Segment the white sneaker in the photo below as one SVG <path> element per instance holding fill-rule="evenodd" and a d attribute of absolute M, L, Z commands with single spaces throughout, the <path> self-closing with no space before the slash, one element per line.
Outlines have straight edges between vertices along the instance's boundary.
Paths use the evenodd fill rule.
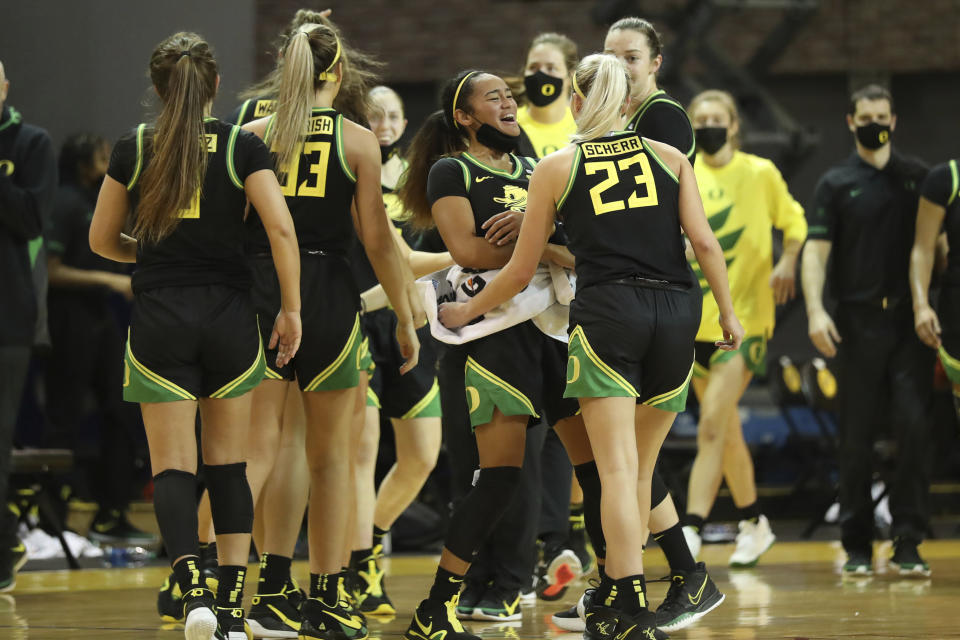
<path fill-rule="evenodd" d="M 739 532 L 736 538 L 736 547 L 729 560 L 729 566 L 742 568 L 755 566 L 760 556 L 768 550 L 776 540 L 776 536 L 772 532 L 767 518 L 762 514 L 756 524 L 746 520 L 739 522 Z"/>
<path fill-rule="evenodd" d="M 691 554 L 695 561 L 698 557 L 702 546 L 702 538 L 693 526 L 684 526 L 682 530 Z"/>

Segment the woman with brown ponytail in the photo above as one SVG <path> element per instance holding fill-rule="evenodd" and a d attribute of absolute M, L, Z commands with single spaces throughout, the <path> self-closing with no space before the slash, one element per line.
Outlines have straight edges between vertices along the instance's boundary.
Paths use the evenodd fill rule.
<path fill-rule="evenodd" d="M 268 346 L 278 350 L 273 366 L 281 367 L 296 354 L 300 341 L 299 257 L 294 229 L 265 145 L 253 135 L 208 116 L 220 79 L 210 46 L 194 33 L 177 33 L 157 45 L 150 60 L 150 77 L 164 106 L 155 125 L 140 125 L 116 144 L 90 227 L 90 248 L 107 259 L 138 264 L 132 282 L 135 297 L 126 351 L 125 400 L 141 403 L 154 476 L 156 515 L 183 599 L 186 640 L 237 639 L 246 638 L 242 600 L 254 505 L 244 466 L 252 389 L 263 379 L 266 363 L 257 318 L 250 296 L 251 280 L 243 249 L 243 217 L 247 200 L 254 205 L 270 241 L 281 293 L 276 305 L 258 320 L 268 326 L 276 316 Z M 221 586 L 216 600 L 201 578 L 197 532 L 195 419 L 198 405 L 203 419 L 202 439 L 204 468 L 218 544 Z M 132 237 L 122 233 L 130 210 L 134 221 Z"/>
<path fill-rule="evenodd" d="M 366 622 L 346 603 L 344 581 L 354 496 L 351 427 L 358 400 L 358 360 L 361 341 L 359 295 L 350 268 L 348 256 L 355 230 L 397 317 L 396 338 L 405 361 L 400 368 L 402 374 L 416 366 L 419 348 L 413 317 L 423 313 L 420 305 L 409 300 L 409 268 L 401 262 L 384 209 L 380 183 L 381 160 L 378 141 L 370 131 L 349 120 L 331 106 L 344 90 L 352 51 L 335 30 L 326 25 L 307 23 L 295 30 L 283 46 L 277 98 L 277 113 L 244 126 L 268 143 L 295 224 L 303 265 L 305 335 L 300 353 L 285 366 L 267 369 L 267 379 L 255 393 L 255 415 L 273 415 L 273 425 L 280 423 L 289 384 L 295 379 L 302 394 L 307 420 L 306 447 L 311 479 L 309 518 L 310 592 L 300 611 L 300 623 L 282 593 L 289 567 L 289 557 L 274 571 L 268 564 L 279 556 L 265 556 L 251 621 L 259 626 L 258 635 L 268 631 L 299 632 L 300 639 L 326 638 L 332 634 L 354 640 L 367 638 Z M 267 236 L 257 217 L 249 216 L 247 245 L 254 271 L 254 303 L 259 310 L 272 307 L 280 293 Z M 286 619 L 267 615 L 271 606 L 283 609 Z M 357 100 L 366 99 L 367 87 L 352 86 L 361 93 Z M 284 628 L 270 628 L 281 621 Z"/>

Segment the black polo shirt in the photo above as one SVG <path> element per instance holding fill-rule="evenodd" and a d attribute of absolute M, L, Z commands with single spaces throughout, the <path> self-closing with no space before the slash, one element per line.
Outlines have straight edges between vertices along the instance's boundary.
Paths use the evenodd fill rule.
<path fill-rule="evenodd" d="M 927 166 L 917 159 L 902 156 L 894 151 L 888 163 L 880 170 L 867 163 L 855 152 L 843 163 L 828 170 L 821 178 L 816 187 L 813 206 L 807 209 L 808 239 L 832 241 L 830 279 L 833 293 L 840 302 L 861 302 L 881 305 L 896 304 L 910 299 L 908 276 L 910 255 L 914 239 L 916 214 L 921 187 L 927 172 Z"/>

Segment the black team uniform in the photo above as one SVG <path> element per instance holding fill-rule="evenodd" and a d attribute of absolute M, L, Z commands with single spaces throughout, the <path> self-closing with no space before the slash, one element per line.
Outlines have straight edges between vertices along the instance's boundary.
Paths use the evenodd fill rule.
<path fill-rule="evenodd" d="M 13 589 L 15 572 L 26 560 L 25 549 L 16 537 L 16 519 L 6 506 L 14 431 L 38 321 L 38 293 L 34 284 L 32 268 L 42 244 L 40 236 L 47 220 L 56 190 L 57 172 L 51 141 L 46 131 L 23 122 L 21 115 L 13 107 L 5 106 L 0 111 L 0 282 L 0 370 L 4 371 L 0 379 L 0 592 Z"/>
<path fill-rule="evenodd" d="M 880 170 L 868 164 L 856 153 L 824 174 L 816 187 L 813 206 L 807 212 L 810 240 L 826 240 L 832 242 L 829 284 L 839 304 L 834 318 L 843 341 L 838 347 L 837 368 L 839 390 L 840 466 L 840 521 L 843 545 L 849 556 L 849 566 L 870 566 L 874 533 L 873 504 L 870 493 L 873 461 L 873 443 L 887 414 L 898 448 L 896 469 L 889 495 L 895 545 L 894 562 L 924 568 L 916 549 L 928 527 L 930 408 L 935 353 L 921 342 L 915 332 L 908 276 L 919 195 L 927 170 L 921 161 L 903 156 L 893 150 L 887 164 Z"/>

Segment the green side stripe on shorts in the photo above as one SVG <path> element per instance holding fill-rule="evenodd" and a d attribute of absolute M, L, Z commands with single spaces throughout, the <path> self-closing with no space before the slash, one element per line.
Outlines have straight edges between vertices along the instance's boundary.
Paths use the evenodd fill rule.
<path fill-rule="evenodd" d="M 709 376 L 709 369 L 701 364 L 695 360 L 693 364 L 693 377 L 700 378 L 704 378 Z"/>
<path fill-rule="evenodd" d="M 265 368 L 265 358 L 263 349 L 262 338 L 259 338 L 259 327 L 258 329 L 258 353 L 252 365 L 244 372 L 239 376 L 226 384 L 219 389 L 210 394 L 211 398 L 225 398 L 229 393 L 237 388 L 246 381 L 260 369 L 262 378 L 262 369 Z"/>
<path fill-rule="evenodd" d="M 129 329 L 126 351 L 129 362 L 135 367 L 138 372 L 152 382 L 172 393 L 186 400 L 196 400 L 196 397 L 178 385 L 151 371 L 136 359 L 132 351 L 130 344 Z"/>
<path fill-rule="evenodd" d="M 953 357 L 947 352 L 945 348 L 941 345 L 938 351 L 939 356 L 943 365 L 946 374 L 951 383 L 956 384 L 960 384 L 960 360 Z"/>
<path fill-rule="evenodd" d="M 578 325 L 570 335 L 570 344 L 576 338 L 580 343 L 585 353 L 591 362 L 617 385 L 634 397 L 639 397 L 639 394 L 633 385 L 632 385 L 615 370 L 600 359 L 588 341 L 582 326 Z"/>
<path fill-rule="evenodd" d="M 314 378 L 304 389 L 304 391 L 314 391 L 328 378 L 340 368 L 345 360 L 352 352 L 360 334 L 360 325 L 359 314 L 356 314 L 354 325 L 347 341 L 337 358 Z"/>
<path fill-rule="evenodd" d="M 368 386 L 367 389 L 367 393 L 366 406 L 370 407 L 374 407 L 378 409 L 382 409 L 380 401 L 376 393 L 373 389 Z"/>
<path fill-rule="evenodd" d="M 690 369 L 683 383 L 675 389 L 651 398 L 643 403 L 644 405 L 661 408 L 666 410 L 675 411 L 679 409 L 671 408 L 669 406 L 670 401 L 676 399 L 682 394 L 685 399 L 689 383 L 693 373 L 693 365 L 692 363 Z M 668 407 L 660 406 L 666 404 Z"/>
<path fill-rule="evenodd" d="M 265 372 L 264 376 L 266 379 L 277 380 L 284 380 L 283 376 L 268 366 L 265 366 Z"/>
<path fill-rule="evenodd" d="M 465 372 L 472 371 L 485 380 L 499 387 L 516 399 L 529 411 L 529 415 L 539 418 L 540 417 L 528 397 L 510 384 L 498 376 L 486 369 L 470 356 L 466 359 Z"/>
<path fill-rule="evenodd" d="M 429 406 L 432 401 L 436 398 L 439 392 L 438 382 L 436 378 L 434 378 L 432 386 L 425 396 L 408 411 L 399 418 L 404 420 L 417 418 L 422 411 Z"/>

